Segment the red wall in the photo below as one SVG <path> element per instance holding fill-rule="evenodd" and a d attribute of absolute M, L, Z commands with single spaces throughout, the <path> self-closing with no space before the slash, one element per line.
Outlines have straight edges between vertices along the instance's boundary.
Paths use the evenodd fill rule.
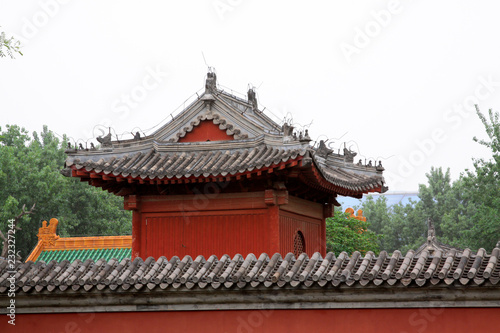
<path fill-rule="evenodd" d="M 306 253 L 310 256 L 315 252 L 325 254 L 323 205 L 289 196 L 273 197 L 270 191 L 263 192 L 226 193 L 162 196 L 145 196 L 137 199 L 134 208 L 132 235 L 133 239 L 133 257 L 139 256 L 144 259 L 153 255 L 157 260 L 161 255 L 170 258 L 174 256 L 183 257 L 189 254 L 194 260 L 199 254 L 207 258 L 213 254 L 219 258 L 226 253 L 232 257 L 238 253 L 244 256 L 253 253 L 258 256 L 262 253 L 273 254 L 279 252 L 284 256 L 289 252 L 293 252 L 293 242 L 296 231 L 300 230 L 304 235 L 306 246 Z M 124 206 L 128 206 L 128 200 Z"/>
<path fill-rule="evenodd" d="M 310 310 L 257 310 L 217 311 L 184 311 L 116 313 L 26 314 L 16 316 L 16 326 L 8 325 L 6 316 L 0 321 L 0 332 L 65 332 L 69 333 L 86 332 L 118 332 L 122 333 L 135 332 L 239 332 L 243 333 L 262 332 L 370 332 L 424 333 L 498 332 L 500 325 L 500 308 L 427 308 L 422 309 L 332 309 Z"/>

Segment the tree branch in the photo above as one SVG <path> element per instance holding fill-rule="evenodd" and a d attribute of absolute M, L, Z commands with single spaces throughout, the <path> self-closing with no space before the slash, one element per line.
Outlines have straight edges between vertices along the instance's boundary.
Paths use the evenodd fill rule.
<path fill-rule="evenodd" d="M 14 220 L 11 225 L 14 225 L 10 228 L 13 230 L 22 230 L 21 228 L 17 226 L 18 223 L 23 216 L 28 215 L 33 213 L 36 204 L 33 204 L 33 205 L 29 211 L 26 211 L 26 205 L 23 205 L 22 209 L 20 214 L 14 218 Z M 2 248 L 1 257 L 7 258 L 6 257 L 8 250 L 8 237 L 7 237 L 0 231 L 0 236 L 3 240 L 3 244 Z"/>

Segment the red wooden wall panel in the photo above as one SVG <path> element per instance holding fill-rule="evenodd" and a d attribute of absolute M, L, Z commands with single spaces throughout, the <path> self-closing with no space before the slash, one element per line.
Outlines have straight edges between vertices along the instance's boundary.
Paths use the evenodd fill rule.
<path fill-rule="evenodd" d="M 194 258 L 201 254 L 206 258 L 214 254 L 220 258 L 224 253 L 233 257 L 237 252 L 245 256 L 250 253 L 259 253 L 269 251 L 269 235 L 265 232 L 268 222 L 266 210 L 259 210 L 199 212 L 183 213 L 169 213 L 143 214 L 143 230 L 145 234 L 144 254 L 140 255 L 144 258 L 151 256 L 158 258 L 163 255 L 169 258 L 175 255 L 181 258 L 187 254 Z"/>
<path fill-rule="evenodd" d="M 285 211 L 280 211 L 280 253 L 284 255 L 289 252 L 293 252 L 294 248 L 294 237 L 297 231 L 300 230 L 305 238 L 305 252 L 310 256 L 315 252 L 321 252 L 322 237 L 321 236 L 321 228 L 322 220 L 309 217 Z"/>

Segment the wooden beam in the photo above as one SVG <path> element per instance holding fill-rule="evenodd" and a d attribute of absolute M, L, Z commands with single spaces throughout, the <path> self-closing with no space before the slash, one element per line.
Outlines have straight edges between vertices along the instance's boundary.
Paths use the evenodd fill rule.
<path fill-rule="evenodd" d="M 101 187 L 107 183 L 99 179 L 90 179 L 90 184 L 93 186 L 97 187 Z"/>
<path fill-rule="evenodd" d="M 131 194 L 134 192 L 131 188 L 125 187 L 127 188 L 123 187 L 121 188 L 116 192 L 114 193 L 119 196 L 123 196 Z"/>
<path fill-rule="evenodd" d="M 102 187 L 103 190 L 107 190 L 110 191 L 108 190 L 112 188 L 116 185 L 115 184 L 107 182 L 103 184 Z"/>

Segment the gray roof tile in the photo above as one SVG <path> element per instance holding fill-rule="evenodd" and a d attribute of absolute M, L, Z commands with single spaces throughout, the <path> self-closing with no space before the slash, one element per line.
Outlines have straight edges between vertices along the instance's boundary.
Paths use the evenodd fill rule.
<path fill-rule="evenodd" d="M 482 248 L 475 254 L 467 249 L 462 253 L 453 250 L 446 254 L 439 250 L 432 255 L 427 250 L 417 255 L 411 250 L 403 257 L 399 251 L 395 251 L 391 257 L 383 250 L 378 257 L 369 251 L 364 257 L 357 251 L 350 257 L 344 252 L 339 254 L 329 253 L 323 258 L 318 252 L 309 257 L 304 253 L 297 258 L 290 252 L 283 257 L 277 253 L 270 257 L 264 253 L 257 258 L 253 253 L 244 258 L 240 253 L 231 258 L 225 255 L 220 258 L 213 256 L 206 259 L 201 255 L 194 259 L 189 256 L 182 258 L 174 257 L 169 260 L 163 256 L 157 260 L 151 257 L 144 260 L 138 257 L 134 260 L 124 259 L 119 262 L 115 259 L 94 261 L 89 259 L 84 262 L 77 260 L 72 263 L 67 261 L 57 262 L 18 263 L 14 271 L 17 291 L 28 293 L 62 291 L 69 289 L 76 291 L 86 292 L 93 289 L 130 290 L 164 288 L 253 288 L 258 286 L 307 288 L 315 285 L 336 287 L 340 286 L 353 287 L 357 285 L 390 286 L 411 286 L 464 284 L 477 285 L 497 285 L 500 279 L 500 248 L 495 248 L 490 255 Z M 4 293 L 9 289 L 10 283 L 8 279 L 11 275 L 6 260 L 0 259 L 0 292 Z"/>
<path fill-rule="evenodd" d="M 149 136 L 122 141 L 115 141 L 103 143 L 102 149 L 68 149 L 65 167 L 113 177 L 124 177 L 143 180 L 154 180 L 207 177 L 225 177 L 261 169 L 303 158 L 313 161 L 318 171 L 335 193 L 358 196 L 371 191 L 384 191 L 384 181 L 381 168 L 368 165 L 364 166 L 352 163 L 352 157 L 336 154 L 325 146 L 316 148 L 309 146 L 310 138 L 304 139 L 300 134 L 298 139 L 269 118 L 262 112 L 253 108 L 252 104 L 219 90 L 209 96 L 201 96 L 168 123 Z M 177 142 L 203 121 L 211 121 L 227 134 L 233 136 L 234 140 L 207 142 Z M 316 175 L 311 173 L 310 180 L 314 180 Z"/>

